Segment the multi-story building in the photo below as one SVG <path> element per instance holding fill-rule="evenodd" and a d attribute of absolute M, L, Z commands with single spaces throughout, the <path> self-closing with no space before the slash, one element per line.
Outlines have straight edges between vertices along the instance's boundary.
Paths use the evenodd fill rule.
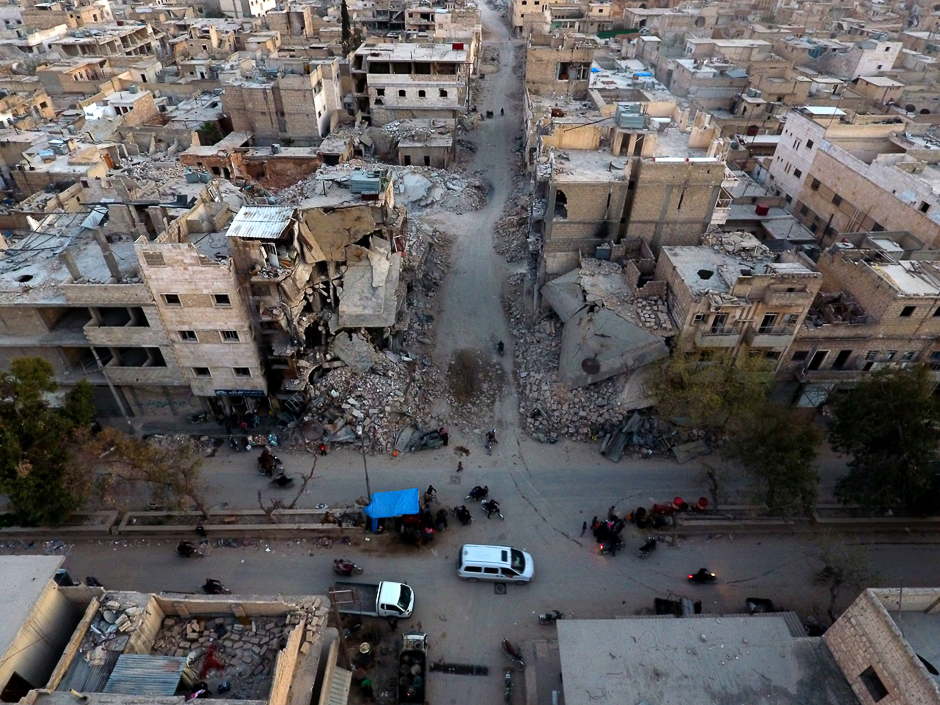
<path fill-rule="evenodd" d="M 919 363 L 929 365 L 940 381 L 940 291 L 940 253 L 935 249 L 923 249 L 923 244 L 909 233 L 878 232 L 843 236 L 821 254 L 816 265 L 825 280 L 794 342 L 779 371 L 778 379 L 804 391 L 854 383 L 866 372 L 885 367 L 900 367 Z"/>
<path fill-rule="evenodd" d="M 367 122 L 379 127 L 397 119 L 412 118 L 454 118 L 468 110 L 470 101 L 469 79 L 473 67 L 463 43 L 445 44 L 365 44 L 358 48 L 352 58 L 351 71 L 357 110 Z"/>
<path fill-rule="evenodd" d="M 591 68 L 598 45 L 594 39 L 578 34 L 555 33 L 551 35 L 530 35 L 526 42 L 526 67 L 525 80 L 527 90 L 534 95 L 547 96 L 565 95 L 575 99 L 585 98 L 588 90 L 591 74 Z"/>
<path fill-rule="evenodd" d="M 162 55 L 167 53 L 165 45 L 154 34 L 151 25 L 111 25 L 97 29 L 93 32 L 85 29 L 73 30 L 69 36 L 51 41 L 49 46 L 65 57 L 83 57 L 88 56 L 97 57 L 120 56 Z"/>
<path fill-rule="evenodd" d="M 662 248 L 656 265 L 655 280 L 666 282 L 670 313 L 679 331 L 678 344 L 682 349 L 717 349 L 735 357 L 747 354 L 759 354 L 771 360 L 779 360 L 785 356 L 824 278 L 794 252 L 772 254 L 752 236 L 744 233 L 730 233 L 709 238 L 712 246 L 667 246 Z"/>
<path fill-rule="evenodd" d="M 296 62 L 299 72 L 285 71 L 273 78 L 259 76 L 252 79 L 233 79 L 228 83 L 222 96 L 222 108 L 230 118 L 235 131 L 252 133 L 256 144 L 265 145 L 287 143 L 299 146 L 315 145 L 330 132 L 332 121 L 338 118 L 335 112 L 343 108 L 340 87 L 339 59 L 309 60 Z"/>
<path fill-rule="evenodd" d="M 876 115 L 851 117 L 839 109 L 807 106 L 790 112 L 781 139 L 769 168 L 769 185 L 779 194 L 783 194 L 793 213 L 825 243 L 832 242 L 842 233 L 888 230 L 910 232 L 930 246 L 940 244 L 940 194 L 937 189 L 935 145 L 940 143 L 926 132 L 926 125 L 912 125 L 899 116 Z"/>

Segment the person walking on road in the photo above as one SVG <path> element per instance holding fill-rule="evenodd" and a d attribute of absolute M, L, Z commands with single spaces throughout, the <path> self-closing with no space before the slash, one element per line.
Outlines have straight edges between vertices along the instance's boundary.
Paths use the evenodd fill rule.
<path fill-rule="evenodd" d="M 587 528 L 587 523 L 585 520 L 582 525 L 581 536 L 583 537 L 586 532 Z"/>

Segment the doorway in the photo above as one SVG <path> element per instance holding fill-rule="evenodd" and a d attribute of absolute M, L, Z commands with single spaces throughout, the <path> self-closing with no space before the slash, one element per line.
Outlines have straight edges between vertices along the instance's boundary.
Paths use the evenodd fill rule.
<path fill-rule="evenodd" d="M 851 354 L 852 350 L 841 350 L 838 354 L 832 366 L 833 369 L 838 370 L 842 370 L 847 362 Z"/>

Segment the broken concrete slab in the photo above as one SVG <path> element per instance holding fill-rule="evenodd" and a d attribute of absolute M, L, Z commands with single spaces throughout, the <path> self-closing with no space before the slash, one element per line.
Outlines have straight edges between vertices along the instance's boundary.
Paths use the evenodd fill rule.
<path fill-rule="evenodd" d="M 401 253 L 393 253 L 388 256 L 388 267 L 384 283 L 378 280 L 369 254 L 358 261 L 351 261 L 355 258 L 347 258 L 348 266 L 344 276 L 343 285 L 339 295 L 339 313 L 338 328 L 376 328 L 389 327 L 395 324 L 398 305 L 397 293 L 401 271 Z"/>
<path fill-rule="evenodd" d="M 598 382 L 626 371 L 635 370 L 645 365 L 668 356 L 669 352 L 663 339 L 626 320 L 609 310 L 602 308 L 592 312 L 583 311 L 575 315 L 564 327 L 559 362 L 559 381 L 570 389 Z"/>
<path fill-rule="evenodd" d="M 682 464 L 694 458 L 707 455 L 712 451 L 704 440 L 698 440 L 678 445 L 672 448 L 673 453 L 678 463 Z"/>
<path fill-rule="evenodd" d="M 372 368 L 377 363 L 377 354 L 369 341 L 360 333 L 353 333 L 341 332 L 330 342 L 330 352 L 349 366 L 364 372 Z"/>
<path fill-rule="evenodd" d="M 573 270 L 544 285 L 541 291 L 543 297 L 552 307 L 563 323 L 567 323 L 574 315 L 584 307 L 585 303 L 583 291 L 581 287 L 579 270 Z"/>
<path fill-rule="evenodd" d="M 345 251 L 347 246 L 357 242 L 379 228 L 370 205 L 357 205 L 349 207 L 330 209 L 312 208 L 304 212 L 303 217 L 305 226 L 313 236 L 320 251 L 326 260 L 341 261 L 345 258 Z M 307 244 L 305 236 L 302 241 Z"/>

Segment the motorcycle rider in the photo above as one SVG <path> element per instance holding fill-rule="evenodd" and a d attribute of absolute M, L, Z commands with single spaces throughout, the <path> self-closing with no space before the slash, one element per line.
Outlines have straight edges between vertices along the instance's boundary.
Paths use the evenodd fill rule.
<path fill-rule="evenodd" d="M 469 493 L 471 498 L 477 500 L 482 499 L 487 496 L 488 492 L 488 486 L 475 486 Z"/>
<path fill-rule="evenodd" d="M 500 509 L 500 505 L 498 501 L 494 499 L 490 499 L 481 506 L 486 511 L 488 520 L 492 513 L 499 513 Z"/>
<path fill-rule="evenodd" d="M 496 437 L 495 429 L 492 429 L 487 432 L 486 436 L 486 440 L 488 444 L 492 444 L 497 442 Z"/>
<path fill-rule="evenodd" d="M 195 546 L 191 542 L 187 541 L 181 541 L 177 547 L 176 552 L 180 555 L 184 557 L 189 557 L 193 555 L 196 551 Z"/>

